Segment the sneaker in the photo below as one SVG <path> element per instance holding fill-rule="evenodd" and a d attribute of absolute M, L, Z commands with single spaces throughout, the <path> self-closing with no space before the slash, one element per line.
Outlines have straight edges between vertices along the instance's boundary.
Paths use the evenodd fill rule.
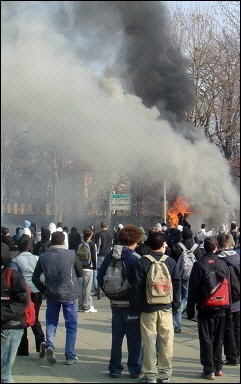
<path fill-rule="evenodd" d="M 92 305 L 89 309 L 82 311 L 85 313 L 96 313 L 97 311 Z"/>
<path fill-rule="evenodd" d="M 40 358 L 41 358 L 45 357 L 46 353 L 46 343 L 44 342 L 43 341 L 40 345 L 39 359 Z"/>
<path fill-rule="evenodd" d="M 66 359 L 66 360 L 65 364 L 68 365 L 72 365 L 76 363 L 78 361 L 79 361 L 77 356 L 75 356 L 75 357 L 70 359 Z"/>
<path fill-rule="evenodd" d="M 47 357 L 47 361 L 52 364 L 56 364 L 57 360 L 53 349 L 54 348 L 48 347 L 46 351 Z"/>
<path fill-rule="evenodd" d="M 212 373 L 206 374 L 202 373 L 201 376 L 202 378 L 210 380 L 215 380 L 215 376 L 213 372 Z"/>
<path fill-rule="evenodd" d="M 145 376 L 144 375 L 141 379 L 141 382 L 144 383 L 157 383 L 156 379 L 149 379 Z"/>
<path fill-rule="evenodd" d="M 223 372 L 221 370 L 217 370 L 215 373 L 215 376 L 223 376 Z"/>
<path fill-rule="evenodd" d="M 238 366 L 239 364 L 238 360 L 226 360 L 222 363 L 225 365 L 234 366 Z"/>
<path fill-rule="evenodd" d="M 181 331 L 181 329 L 177 327 L 174 327 L 174 333 L 180 333 Z"/>
<path fill-rule="evenodd" d="M 167 377 L 168 378 L 161 379 L 157 379 L 157 383 L 169 383 L 170 381 L 171 380 Z"/>
<path fill-rule="evenodd" d="M 117 378 L 121 375 L 118 373 L 110 372 L 110 377 L 113 378 Z"/>

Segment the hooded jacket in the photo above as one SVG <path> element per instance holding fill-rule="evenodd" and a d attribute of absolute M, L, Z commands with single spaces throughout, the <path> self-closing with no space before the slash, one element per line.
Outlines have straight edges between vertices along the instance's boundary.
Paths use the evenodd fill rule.
<path fill-rule="evenodd" d="M 236 251 L 232 249 L 226 249 L 228 250 L 223 250 L 222 252 L 218 254 L 218 257 L 223 260 L 224 260 L 228 267 L 233 266 L 239 266 L 240 268 L 240 254 L 236 253 Z M 231 312 L 240 312 L 240 299 L 239 301 L 233 302 L 231 304 L 231 309 L 230 307 Z M 232 290 L 232 285 L 231 288 Z"/>
<path fill-rule="evenodd" d="M 28 306 L 30 301 L 30 296 L 27 290 L 26 284 L 24 279 L 17 270 L 12 269 L 11 273 L 10 282 L 10 288 L 7 283 L 6 278 L 6 272 L 8 268 L 9 264 L 11 260 L 11 255 L 7 245 L 1 243 L 1 329 L 20 329 L 28 327 L 25 320 L 24 312 Z"/>
<path fill-rule="evenodd" d="M 112 257 L 118 259 L 122 258 L 125 264 L 128 280 L 131 286 L 133 280 L 135 267 L 137 262 L 140 257 L 136 252 L 132 250 L 127 246 L 115 245 L 113 249 L 105 258 L 100 267 L 97 277 L 98 282 L 102 290 L 104 291 L 103 286 L 103 279 L 106 273 L 106 271 L 112 259 Z M 125 297 L 121 300 L 116 301 L 112 300 L 110 302 L 111 306 L 115 306 L 130 307 L 130 293 Z"/>

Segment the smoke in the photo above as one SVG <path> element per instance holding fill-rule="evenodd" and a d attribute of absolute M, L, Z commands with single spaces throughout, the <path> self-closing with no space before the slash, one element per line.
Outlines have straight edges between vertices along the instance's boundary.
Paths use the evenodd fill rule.
<path fill-rule="evenodd" d="M 68 149 L 70 156 L 86 162 L 98 173 L 124 173 L 150 175 L 153 181 L 166 179 L 169 188 L 176 184 L 179 194 L 184 194 L 190 203 L 198 209 L 203 209 L 220 222 L 238 206 L 237 193 L 230 180 L 228 164 L 215 146 L 180 122 L 186 107 L 191 104 L 192 88 L 185 69 L 185 65 L 177 49 L 172 44 L 168 32 L 165 8 L 160 2 L 38 2 L 2 2 L 2 124 L 4 128 L 15 129 L 9 122 L 9 115 L 26 122 L 35 144 L 52 143 L 62 149 Z"/>

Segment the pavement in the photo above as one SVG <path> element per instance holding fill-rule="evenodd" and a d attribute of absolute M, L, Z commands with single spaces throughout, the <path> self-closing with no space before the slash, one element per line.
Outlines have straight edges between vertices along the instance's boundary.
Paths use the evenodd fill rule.
<path fill-rule="evenodd" d="M 125 383 L 138 383 L 141 379 L 131 379 L 128 374 L 126 363 L 127 359 L 127 352 L 126 339 L 124 339 L 123 346 L 123 357 L 122 361 L 125 368 L 120 377 L 115 379 L 109 377 L 108 366 L 110 356 L 111 338 L 111 312 L 108 299 L 104 297 L 99 300 L 93 296 L 93 301 L 95 308 L 99 311 L 96 313 L 78 313 L 78 328 L 76 344 L 76 349 L 79 361 L 73 365 L 67 366 L 64 364 L 65 360 L 64 352 L 65 334 L 64 319 L 61 311 L 58 328 L 56 333 L 55 344 L 56 355 L 58 362 L 54 365 L 50 365 L 46 360 L 46 358 L 40 359 L 36 353 L 33 333 L 31 329 L 28 330 L 30 356 L 26 357 L 21 356 L 17 356 L 12 370 L 14 379 L 16 383 Z M 175 334 L 174 344 L 173 373 L 170 383 L 204 383 L 209 381 L 201 378 L 202 367 L 200 363 L 199 354 L 199 343 L 196 322 L 183 319 L 182 333 Z M 240 367 L 228 366 L 223 366 L 223 370 L 224 376 L 215 378 L 217 383 L 240 383 Z M 40 312 L 40 319 L 45 332 L 45 320 L 46 302 L 43 302 Z"/>

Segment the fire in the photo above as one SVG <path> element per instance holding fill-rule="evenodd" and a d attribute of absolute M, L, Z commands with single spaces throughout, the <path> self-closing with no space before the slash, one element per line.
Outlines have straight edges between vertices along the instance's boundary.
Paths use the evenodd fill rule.
<path fill-rule="evenodd" d="M 185 213 L 189 214 L 195 212 L 190 212 L 188 208 L 189 208 L 189 205 L 185 199 L 184 196 L 179 196 L 174 202 L 171 208 L 169 209 L 167 215 L 168 213 L 169 223 L 171 228 L 176 227 L 178 224 L 178 219 L 177 215 L 180 211 L 183 215 Z"/>

